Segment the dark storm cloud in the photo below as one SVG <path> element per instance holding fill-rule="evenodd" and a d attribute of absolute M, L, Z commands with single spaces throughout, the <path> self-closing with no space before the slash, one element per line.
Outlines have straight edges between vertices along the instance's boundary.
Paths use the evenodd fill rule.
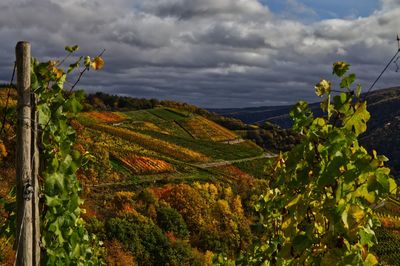
<path fill-rule="evenodd" d="M 259 15 L 266 10 L 258 1 L 254 0 L 200 0 L 156 0 L 152 1 L 143 1 L 143 9 L 146 11 L 153 12 L 157 15 L 163 17 L 168 17 L 172 16 L 181 19 L 191 19 L 197 17 L 212 17 L 229 14 L 230 15 Z"/>
<path fill-rule="evenodd" d="M 349 61 L 358 75 L 360 84 L 368 87 L 398 46 L 394 39 L 400 20 L 399 0 L 381 0 L 381 8 L 368 17 L 362 18 L 323 20 L 311 23 L 289 17 L 276 16 L 257 0 L 124 0 L 109 1 L 101 0 L 2 0 L 0 4 L 0 35 L 2 39 L 0 46 L 0 80 L 7 82 L 11 73 L 15 43 L 19 40 L 29 40 L 32 44 L 33 54 L 43 60 L 62 56 L 64 45 L 78 44 L 82 47 L 80 53 L 94 56 L 104 48 L 106 65 L 103 71 L 89 73 L 80 85 L 89 91 L 103 91 L 109 93 L 141 97 L 178 100 L 207 107 L 229 107 L 289 104 L 301 99 L 311 101 L 316 100 L 313 91 L 313 85 L 322 78 L 331 78 L 331 64 L 339 59 Z M 377 86 L 382 87 L 398 85 L 400 76 L 392 71 L 387 73 Z M 312 10 L 302 10 L 303 14 L 312 15 Z M 295 7 L 299 2 L 291 0 L 290 4 Z"/>

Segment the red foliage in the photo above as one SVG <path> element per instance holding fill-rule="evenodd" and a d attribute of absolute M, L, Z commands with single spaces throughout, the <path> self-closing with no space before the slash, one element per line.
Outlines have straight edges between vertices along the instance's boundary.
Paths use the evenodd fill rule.
<path fill-rule="evenodd" d="M 173 232 L 169 231 L 167 232 L 165 232 L 165 236 L 168 238 L 171 243 L 175 243 L 177 239 Z"/>

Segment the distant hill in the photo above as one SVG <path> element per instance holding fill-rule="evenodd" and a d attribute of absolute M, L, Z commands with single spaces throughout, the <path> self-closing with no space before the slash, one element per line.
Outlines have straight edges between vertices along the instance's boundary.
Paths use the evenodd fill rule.
<path fill-rule="evenodd" d="M 385 155 L 390 159 L 389 164 L 392 168 L 395 175 L 399 178 L 400 170 L 400 91 L 400 87 L 393 87 L 374 91 L 369 94 L 367 98 L 368 109 L 371 114 L 371 118 L 368 124 L 368 131 L 360 139 L 361 143 L 369 149 L 375 149 L 381 154 Z M 293 124 L 288 114 L 292 106 L 281 106 L 269 107 L 221 109 L 213 109 L 209 110 L 224 116 L 230 117 L 241 120 L 245 123 L 252 124 L 254 123 L 261 124 L 268 122 L 276 124 L 284 128 L 288 128 Z M 313 103 L 309 106 L 317 117 L 322 114 L 318 103 Z"/>

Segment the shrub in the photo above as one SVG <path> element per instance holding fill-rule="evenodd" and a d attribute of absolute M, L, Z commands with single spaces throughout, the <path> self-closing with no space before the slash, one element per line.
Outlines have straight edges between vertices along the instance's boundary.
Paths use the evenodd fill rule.
<path fill-rule="evenodd" d="M 161 229 L 150 220 L 142 216 L 136 216 L 128 213 L 124 218 L 112 218 L 106 223 L 110 238 L 115 238 L 122 242 L 132 253 L 141 264 L 142 265 L 191 265 L 189 262 L 193 260 L 193 256 L 190 247 L 187 243 L 178 241 L 172 245 Z"/>
<path fill-rule="evenodd" d="M 182 238 L 186 238 L 189 236 L 189 232 L 186 224 L 182 217 L 176 209 L 165 207 L 166 208 L 162 208 L 158 209 L 157 214 L 157 223 L 164 232 L 169 232 L 167 231 L 173 232 L 175 236 Z"/>

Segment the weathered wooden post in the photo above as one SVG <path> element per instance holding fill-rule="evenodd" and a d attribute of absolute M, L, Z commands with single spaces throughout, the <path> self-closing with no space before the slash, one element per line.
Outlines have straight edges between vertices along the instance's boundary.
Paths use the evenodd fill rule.
<path fill-rule="evenodd" d="M 31 98 L 30 87 L 31 83 L 30 76 L 30 62 L 31 56 L 30 47 L 30 43 L 26 42 L 18 42 L 16 46 L 17 83 L 18 99 L 17 143 L 16 160 L 16 174 L 17 196 L 17 219 L 16 242 L 16 265 L 32 266 L 33 260 L 33 239 L 32 200 L 33 189 L 32 184 L 32 170 L 31 166 L 32 162 L 31 158 L 32 152 L 31 150 L 32 146 L 31 142 L 32 138 L 31 129 Z"/>
<path fill-rule="evenodd" d="M 40 256 L 41 252 L 40 245 L 40 221 L 39 198 L 39 194 L 40 188 L 38 178 L 40 157 L 39 159 L 38 139 L 39 135 L 38 134 L 39 127 L 38 126 L 39 120 L 37 108 L 37 100 L 36 96 L 33 92 L 31 96 L 31 101 L 32 109 L 31 107 L 32 127 L 32 144 L 31 148 L 32 164 L 32 185 L 33 189 L 32 206 L 33 232 L 33 266 L 40 266 Z"/>

